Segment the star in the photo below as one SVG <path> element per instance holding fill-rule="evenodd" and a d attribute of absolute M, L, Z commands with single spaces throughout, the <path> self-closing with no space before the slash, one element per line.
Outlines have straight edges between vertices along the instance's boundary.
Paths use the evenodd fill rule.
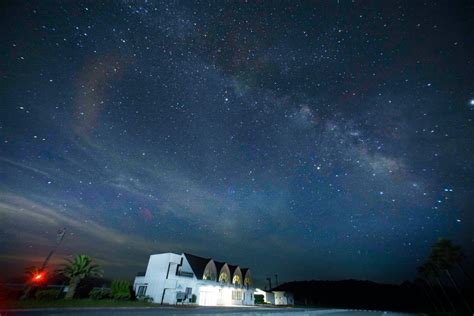
<path fill-rule="evenodd" d="M 473 80 L 470 53 L 474 47 L 467 31 L 472 24 L 465 13 L 472 9 L 466 1 L 438 2 L 407 1 L 402 7 L 381 0 L 372 9 L 354 1 L 340 1 L 336 8 L 329 2 L 291 2 L 257 1 L 235 2 L 149 1 L 85 2 L 80 0 L 56 5 L 48 1 L 12 1 L 0 14 L 9 35 L 0 43 L 2 54 L 2 103 L 0 107 L 0 229 L 2 240 L 9 240 L 0 263 L 0 284 L 6 277 L 22 278 L 22 265 L 38 261 L 38 253 L 50 253 L 51 234 L 64 222 L 74 229 L 74 238 L 66 239 L 61 255 L 77 249 L 102 261 L 105 277 L 129 279 L 136 273 L 135 258 L 146 258 L 154 251 L 183 251 L 251 267 L 257 280 L 278 272 L 288 280 L 361 278 L 398 284 L 414 280 L 421 256 L 407 254 L 403 245 L 420 255 L 441 236 L 450 236 L 456 244 L 462 244 L 468 258 L 474 257 L 469 227 L 474 217 L 469 207 L 474 199 Z M 350 260 L 358 249 L 364 260 Z M 51 263 L 61 262 L 61 257 L 53 257 Z M 411 40 L 398 40 L 409 33 Z M 237 242 L 251 238 L 256 243 Z"/>

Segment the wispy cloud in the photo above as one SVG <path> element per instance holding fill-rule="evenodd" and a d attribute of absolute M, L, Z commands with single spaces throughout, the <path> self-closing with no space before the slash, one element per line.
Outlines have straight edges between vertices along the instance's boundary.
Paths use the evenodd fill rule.
<path fill-rule="evenodd" d="M 154 249 L 171 249 L 175 247 L 181 247 L 179 243 L 171 240 L 161 240 L 159 244 L 142 236 L 132 235 L 107 227 L 88 218 L 83 215 L 89 213 L 76 207 L 66 212 L 14 194 L 0 193 L 0 215 L 4 223 L 11 223 L 17 227 L 13 230 L 6 231 L 11 234 L 14 242 L 26 244 L 33 243 L 38 247 L 37 237 L 44 238 L 41 234 L 48 231 L 55 232 L 58 228 L 65 227 L 68 229 L 68 233 L 76 235 L 74 239 L 82 245 L 89 243 L 93 247 L 99 245 L 101 250 L 122 248 L 133 249 L 134 252 L 149 253 Z M 23 234 L 23 229 L 36 230 L 41 235 L 37 236 L 32 234 L 28 237 Z M 27 238 L 34 238 L 28 242 Z M 46 242 L 43 239 L 42 245 Z"/>
<path fill-rule="evenodd" d="M 21 162 L 11 160 L 6 158 L 0 157 L 0 162 L 8 164 L 15 167 L 19 169 L 25 170 L 51 179 L 52 175 L 44 171 Z"/>

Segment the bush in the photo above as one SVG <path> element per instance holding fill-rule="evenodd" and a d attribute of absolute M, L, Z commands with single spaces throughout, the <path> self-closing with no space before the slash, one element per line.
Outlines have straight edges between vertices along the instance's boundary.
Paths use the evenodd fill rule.
<path fill-rule="evenodd" d="M 255 295 L 254 296 L 254 303 L 257 304 L 264 304 L 264 295 L 261 295 L 257 294 Z"/>
<path fill-rule="evenodd" d="M 141 301 L 149 303 L 153 303 L 153 297 L 146 295 L 142 295 L 136 298 L 140 301 Z"/>
<path fill-rule="evenodd" d="M 192 294 L 191 301 L 192 303 L 196 303 L 197 298 L 195 294 Z"/>
<path fill-rule="evenodd" d="M 111 289 L 107 288 L 94 288 L 90 291 L 89 296 L 90 298 L 94 300 L 108 299 L 112 297 L 112 293 Z"/>
<path fill-rule="evenodd" d="M 58 289 L 38 289 L 35 294 L 35 298 L 39 300 L 52 300 L 56 299 L 59 295 L 60 294 L 60 290 Z"/>
<path fill-rule="evenodd" d="M 131 299 L 131 295 L 130 286 L 128 281 L 120 280 L 116 280 L 112 282 L 111 286 L 111 290 L 112 298 L 116 300 L 129 300 Z"/>

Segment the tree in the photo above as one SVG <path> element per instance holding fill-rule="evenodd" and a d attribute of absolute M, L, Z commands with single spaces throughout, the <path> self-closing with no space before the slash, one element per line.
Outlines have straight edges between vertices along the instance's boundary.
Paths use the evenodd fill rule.
<path fill-rule="evenodd" d="M 427 270 L 429 275 L 433 277 L 436 281 L 444 296 L 449 304 L 451 308 L 451 310 L 455 311 L 455 307 L 451 299 L 445 289 L 445 288 L 440 279 L 440 275 L 436 266 L 431 260 L 428 260 L 424 265 L 426 270 Z"/>
<path fill-rule="evenodd" d="M 102 276 L 102 271 L 98 265 L 92 264 L 92 260 L 89 256 L 85 255 L 76 255 L 74 260 L 69 259 L 65 260 L 69 263 L 63 264 L 62 268 L 57 271 L 69 279 L 69 288 L 67 293 L 64 299 L 72 299 L 74 296 L 77 287 L 82 279 L 86 277 L 97 276 Z"/>
<path fill-rule="evenodd" d="M 434 299 L 433 302 L 433 307 L 434 305 L 436 311 L 438 311 L 438 305 L 435 303 L 438 299 L 437 295 L 430 280 L 432 276 L 432 272 L 429 266 L 425 263 L 417 268 L 417 272 L 419 277 L 419 280 L 425 282 L 423 283 L 427 284 Z M 441 311 L 445 311 L 442 303 L 440 301 L 440 307 Z M 431 294 L 427 296 L 431 298 Z"/>
<path fill-rule="evenodd" d="M 465 276 L 472 282 L 474 282 L 473 278 L 467 272 L 462 266 L 462 262 L 467 258 L 463 251 L 461 247 L 452 243 L 452 241 L 444 238 L 440 238 L 437 243 L 433 245 L 432 252 L 437 255 L 443 254 L 445 258 L 449 260 L 452 265 L 456 265 Z"/>
<path fill-rule="evenodd" d="M 453 244 L 451 240 L 440 238 L 437 243 L 433 245 L 430 257 L 430 261 L 439 269 L 445 272 L 469 312 L 472 313 L 471 307 L 469 305 L 458 286 L 456 281 L 452 276 L 449 270 L 456 264 L 458 264 L 462 259 L 463 254 L 461 248 Z"/>

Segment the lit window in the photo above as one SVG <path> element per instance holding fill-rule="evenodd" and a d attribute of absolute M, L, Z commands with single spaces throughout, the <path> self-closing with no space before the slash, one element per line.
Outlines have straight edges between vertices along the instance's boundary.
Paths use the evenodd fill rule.
<path fill-rule="evenodd" d="M 242 300 L 242 292 L 239 290 L 236 290 L 232 291 L 232 300 Z"/>
<path fill-rule="evenodd" d="M 232 282 L 234 284 L 240 285 L 241 284 L 241 280 L 239 275 L 234 275 Z"/>
<path fill-rule="evenodd" d="M 244 285 L 246 286 L 250 286 L 252 283 L 251 279 L 250 277 L 246 277 L 244 281 Z"/>
<path fill-rule="evenodd" d="M 214 274 L 210 269 L 206 269 L 205 273 L 204 271 L 203 279 L 206 280 L 215 280 L 215 276 Z"/>
<path fill-rule="evenodd" d="M 228 274 L 226 272 L 222 272 L 219 277 L 219 282 L 228 283 L 229 279 Z"/>

